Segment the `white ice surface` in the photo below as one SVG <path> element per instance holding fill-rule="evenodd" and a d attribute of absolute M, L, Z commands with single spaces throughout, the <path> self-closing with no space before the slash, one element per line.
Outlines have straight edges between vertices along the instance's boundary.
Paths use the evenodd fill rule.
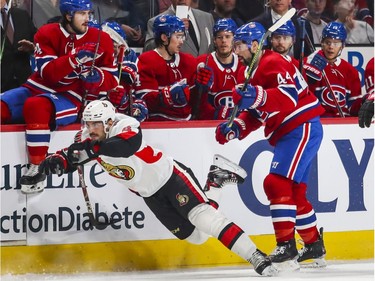
<path fill-rule="evenodd" d="M 251 267 L 240 267 L 225 267 L 197 269 L 185 269 L 165 271 L 142 271 L 107 273 L 93 273 L 63 274 L 59 275 L 55 274 L 36 274 L 14 275 L 1 275 L 1 281 L 43 281 L 47 280 L 60 281 L 140 281 L 157 281 L 174 280 L 178 281 L 201 280 L 210 280 L 231 281 L 268 280 L 269 278 L 258 276 Z M 309 280 L 337 280 L 344 281 L 353 280 L 357 281 L 366 280 L 374 280 L 374 265 L 373 261 L 363 261 L 354 263 L 328 262 L 327 268 L 323 269 L 319 269 L 301 268 L 300 272 L 283 273 L 276 277 L 269 277 L 277 281 L 290 280 L 295 281 L 300 280 L 304 281 Z"/>

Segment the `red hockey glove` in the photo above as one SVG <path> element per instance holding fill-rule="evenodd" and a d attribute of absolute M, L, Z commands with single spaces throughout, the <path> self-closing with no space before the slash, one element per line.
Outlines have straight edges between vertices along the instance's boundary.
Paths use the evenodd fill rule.
<path fill-rule="evenodd" d="M 322 78 L 322 73 L 324 69 L 327 65 L 328 64 L 327 60 L 324 56 L 324 54 L 322 50 L 318 50 L 320 51 L 316 51 L 308 56 L 307 61 L 304 63 L 303 67 L 306 73 L 306 75 L 310 77 L 315 80 L 320 81 Z"/>
<path fill-rule="evenodd" d="M 146 104 L 143 100 L 139 99 L 138 99 L 134 101 L 132 105 L 132 116 L 140 122 L 142 122 L 148 118 L 148 109 Z"/>
<path fill-rule="evenodd" d="M 117 87 L 109 91 L 107 97 L 108 95 L 108 100 L 116 107 L 117 107 L 123 104 L 126 99 L 126 94 L 125 90 L 123 86 L 117 86 Z"/>
<path fill-rule="evenodd" d="M 214 76 L 212 69 L 209 67 L 205 66 L 205 67 L 198 68 L 197 73 L 196 81 L 195 82 L 197 86 L 197 87 L 201 87 L 204 91 L 206 91 L 212 87 Z"/>
<path fill-rule="evenodd" d="M 93 60 L 98 58 L 102 56 L 104 52 L 102 48 L 99 46 L 95 57 L 95 53 L 97 44 L 95 43 L 88 43 L 83 45 L 72 50 L 69 55 L 69 59 L 71 64 L 73 68 L 76 68 L 85 64 L 87 65 L 85 66 L 91 66 Z"/>
<path fill-rule="evenodd" d="M 91 91 L 97 90 L 102 84 L 104 79 L 104 74 L 100 68 L 94 67 L 95 68 L 91 71 L 88 69 L 85 71 L 81 73 L 80 77 L 83 82 L 83 86 L 86 90 Z"/>
<path fill-rule="evenodd" d="M 188 102 L 190 94 L 190 91 L 188 86 L 186 83 L 186 79 L 182 79 L 181 81 L 175 83 L 171 86 L 168 86 L 162 89 L 161 93 L 161 97 L 162 103 L 166 106 L 181 107 L 185 106 Z"/>
<path fill-rule="evenodd" d="M 215 132 L 216 136 L 216 139 L 219 144 L 224 144 L 228 142 L 233 139 L 238 138 L 240 134 L 240 127 L 239 125 L 235 120 L 230 128 L 228 125 L 229 120 L 218 125 Z"/>
<path fill-rule="evenodd" d="M 366 99 L 362 104 L 362 105 L 358 113 L 358 121 L 359 125 L 361 128 L 365 128 L 365 127 L 369 128 L 373 117 L 374 115 L 374 92 L 372 92 Z"/>
<path fill-rule="evenodd" d="M 232 90 L 233 100 L 234 104 L 238 105 L 239 110 L 245 109 L 249 109 L 249 108 L 253 109 L 263 105 L 266 101 L 267 95 L 266 93 L 261 86 L 253 86 L 248 84 L 244 90 L 242 90 L 243 85 L 241 84 L 235 86 Z"/>
<path fill-rule="evenodd" d="M 137 74 L 137 72 L 130 64 L 126 64 L 122 66 L 121 74 L 121 78 L 125 83 L 129 84 L 133 84 L 136 80 Z"/>

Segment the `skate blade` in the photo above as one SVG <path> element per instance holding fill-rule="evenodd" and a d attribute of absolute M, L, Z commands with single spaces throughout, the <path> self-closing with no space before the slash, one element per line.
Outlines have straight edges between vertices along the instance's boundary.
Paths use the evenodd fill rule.
<path fill-rule="evenodd" d="M 238 175 L 243 179 L 244 179 L 247 177 L 247 173 L 242 167 L 226 158 L 218 154 L 215 154 L 214 157 L 213 165 L 215 165 L 222 169 L 227 170 L 231 172 L 233 172 Z"/>
<path fill-rule="evenodd" d="M 34 185 L 21 185 L 21 192 L 24 194 L 29 194 L 40 193 L 44 191 L 44 182 L 39 183 Z"/>
<path fill-rule="evenodd" d="M 316 259 L 306 260 L 304 261 L 299 263 L 302 268 L 323 268 L 327 267 L 327 263 L 325 259 L 323 258 L 320 258 Z"/>
<path fill-rule="evenodd" d="M 278 263 L 273 262 L 273 266 L 277 269 L 278 272 L 291 272 L 298 271 L 300 270 L 300 266 L 297 260 L 289 260 L 284 262 Z"/>

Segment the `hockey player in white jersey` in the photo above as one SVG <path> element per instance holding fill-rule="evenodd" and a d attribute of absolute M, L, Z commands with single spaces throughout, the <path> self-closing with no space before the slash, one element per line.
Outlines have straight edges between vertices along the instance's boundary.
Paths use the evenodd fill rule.
<path fill-rule="evenodd" d="M 211 204 L 208 197 L 210 193 L 217 193 L 227 183 L 242 183 L 247 174 L 241 167 L 219 155 L 215 155 L 213 164 L 210 170 L 205 188 L 207 195 L 190 169 L 163 152 L 147 144 L 143 138 L 139 122 L 134 118 L 116 113 L 113 105 L 108 101 L 101 101 L 97 100 L 90 103 L 84 110 L 82 118 L 85 126 L 81 135 L 81 141 L 75 142 L 69 147 L 47 157 L 40 166 L 40 172 L 47 174 L 51 173 L 61 175 L 75 170 L 78 164 L 86 163 L 91 160 L 96 160 L 102 167 L 106 171 L 135 193 L 142 197 L 147 205 L 163 225 L 179 239 L 185 239 L 194 244 L 202 244 L 211 236 L 216 238 L 229 249 L 251 263 L 258 274 L 268 276 L 273 276 L 277 273 L 269 258 L 257 248 L 253 242 L 241 228 L 227 218 Z"/>

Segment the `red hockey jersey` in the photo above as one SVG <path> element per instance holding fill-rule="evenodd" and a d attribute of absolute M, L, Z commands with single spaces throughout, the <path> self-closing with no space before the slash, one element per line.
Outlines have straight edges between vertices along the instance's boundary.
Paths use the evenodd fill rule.
<path fill-rule="evenodd" d="M 36 46 L 34 54 L 36 61 L 36 71 L 29 77 L 24 86 L 30 89 L 33 95 L 45 93 L 66 93 L 69 98 L 77 105 L 81 103 L 83 94 L 85 90 L 78 73 L 73 68 L 69 61 L 69 54 L 71 50 L 87 43 L 97 43 L 100 33 L 100 48 L 105 52 L 95 62 L 95 66 L 101 69 L 104 75 L 103 83 L 95 93 L 90 93 L 92 97 L 87 97 L 88 100 L 96 99 L 97 94 L 101 91 L 107 91 L 118 86 L 118 80 L 116 76 L 117 70 L 114 59 L 113 48 L 113 44 L 108 34 L 102 32 L 95 28 L 88 28 L 87 32 L 81 35 L 68 33 L 59 23 L 52 23 L 41 26 L 36 34 L 34 40 Z M 83 68 L 91 68 L 91 62 L 90 62 Z"/>
<path fill-rule="evenodd" d="M 222 119 L 219 113 L 223 109 L 224 105 L 232 109 L 234 105 L 232 98 L 232 88 L 237 84 L 243 83 L 245 79 L 244 72 L 245 66 L 240 63 L 236 54 L 232 54 L 233 58 L 233 63 L 230 65 L 224 65 L 220 63 L 213 51 L 209 56 L 207 62 L 207 66 L 212 69 L 214 78 L 211 89 L 207 92 L 203 92 L 200 103 L 199 115 L 198 119 L 207 120 L 218 119 Z M 202 55 L 197 58 L 198 62 L 198 66 L 206 63 L 207 55 Z"/>
<path fill-rule="evenodd" d="M 327 65 L 324 70 L 335 94 L 335 96 L 345 116 L 357 116 L 361 103 L 361 85 L 358 71 L 348 62 L 339 58 L 338 58 L 335 63 Z M 324 79 L 321 80 L 309 85 L 310 90 L 314 93 L 324 107 L 326 111 L 323 115 L 325 117 L 337 117 L 339 114 L 334 101 Z"/>
<path fill-rule="evenodd" d="M 194 83 L 194 79 L 197 65 L 196 60 L 192 55 L 180 52 L 174 55 L 174 59 L 170 61 L 166 61 L 155 49 L 141 54 L 138 58 L 138 70 L 139 78 L 135 85 L 136 97 L 144 100 L 147 104 L 149 112 L 149 121 L 156 120 L 189 120 L 191 116 L 191 104 L 189 103 L 184 106 L 175 107 L 171 106 L 165 106 L 161 101 L 159 93 L 164 87 L 169 86 L 185 78 L 187 83 L 191 87 Z M 187 96 L 187 100 L 189 100 L 191 96 Z"/>
<path fill-rule="evenodd" d="M 244 111 L 240 113 L 239 119 L 245 120 L 247 131 L 243 132 L 240 137 L 240 140 L 247 136 L 250 132 L 260 127 L 263 122 L 265 125 L 265 136 L 271 145 L 275 145 L 278 139 L 307 121 L 322 114 L 324 111 L 318 100 L 309 90 L 306 82 L 297 68 L 291 61 L 290 57 L 283 56 L 278 53 L 269 50 L 265 50 L 261 58 L 258 66 L 254 71 L 250 80 L 250 84 L 255 86 L 257 85 L 262 86 L 267 93 L 265 103 L 257 108 L 256 110 Z"/>

